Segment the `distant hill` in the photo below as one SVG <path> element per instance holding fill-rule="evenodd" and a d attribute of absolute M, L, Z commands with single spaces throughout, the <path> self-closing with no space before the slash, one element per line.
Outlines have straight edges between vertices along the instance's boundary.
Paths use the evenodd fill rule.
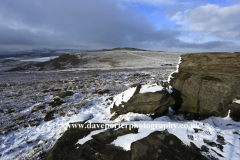
<path fill-rule="evenodd" d="M 124 50 L 137 51 L 149 51 L 151 50 L 147 50 L 135 48 L 127 47 L 123 47 L 125 48 L 119 48 L 107 49 L 110 51 L 120 50 Z"/>
<path fill-rule="evenodd" d="M 8 52 L 0 53 L 0 58 L 17 57 L 27 56 L 36 57 L 44 57 L 49 56 L 60 55 L 64 53 L 68 53 L 81 52 L 87 52 L 84 50 L 68 49 L 58 49 L 60 50 L 54 49 L 55 50 L 51 49 L 35 49 L 33 50 L 28 50 L 18 51 Z"/>

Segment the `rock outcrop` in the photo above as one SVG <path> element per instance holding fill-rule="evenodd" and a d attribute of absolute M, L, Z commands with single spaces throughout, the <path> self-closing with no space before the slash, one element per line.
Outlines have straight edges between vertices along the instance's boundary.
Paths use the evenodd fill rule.
<path fill-rule="evenodd" d="M 83 159 L 96 160 L 121 160 L 119 159 L 129 160 L 131 157 L 131 151 L 125 151 L 121 148 L 110 144 L 112 142 L 119 136 L 120 136 L 133 133 L 137 133 L 137 129 L 122 128 L 117 130 L 111 129 L 109 129 L 105 131 L 98 134 L 92 136 L 92 139 L 88 141 L 83 144 L 77 144 L 78 140 L 83 138 L 92 132 L 92 131 L 100 129 L 100 128 L 96 129 L 92 128 L 88 128 L 86 127 L 89 125 L 103 125 L 105 124 L 87 124 L 87 123 L 83 126 L 87 128 L 72 128 L 71 128 L 66 131 L 63 135 L 55 144 L 51 150 L 46 154 L 44 159 L 47 160 L 56 160 L 54 159 L 63 160 L 70 160 L 68 159 L 75 160 Z"/>
<path fill-rule="evenodd" d="M 145 160 L 149 159 L 154 160 L 163 160 L 167 159 L 171 160 L 196 160 L 198 159 L 205 160 L 209 159 L 200 154 L 200 149 L 198 148 L 191 142 L 190 146 L 187 146 L 182 143 L 182 141 L 172 134 L 169 134 L 167 130 L 163 130 L 165 131 L 156 131 L 152 133 L 148 136 L 131 144 L 131 149 L 132 153 L 131 160 Z"/>
<path fill-rule="evenodd" d="M 200 154 L 200 149 L 196 147 L 192 142 L 190 146 L 184 145 L 181 140 L 172 134 L 168 133 L 168 130 L 160 131 L 156 131 L 150 134 L 150 135 L 131 144 L 131 150 L 126 151 L 119 147 L 111 144 L 117 137 L 130 134 L 138 134 L 138 129 L 136 128 L 129 130 L 129 128 L 111 129 L 105 130 L 97 134 L 93 135 L 91 139 L 82 144 L 77 144 L 78 140 L 83 138 L 89 134 L 96 129 L 76 128 L 69 128 L 63 135 L 55 144 L 51 150 L 45 155 L 45 160 L 69 160 L 67 159 L 76 160 L 83 159 L 96 160 L 145 160 L 149 159 L 153 160 L 157 159 L 162 160 L 169 159 L 194 160 L 199 159 L 203 160 L 207 160 L 207 158 Z M 90 124 L 84 124 L 85 127 Z"/>
<path fill-rule="evenodd" d="M 162 115 L 167 111 L 168 111 L 168 107 L 174 104 L 175 102 L 173 98 L 171 96 L 166 89 L 164 89 L 160 91 L 153 92 L 149 92 L 141 93 L 139 92 L 142 86 L 141 85 L 137 85 L 135 92 L 131 98 L 126 102 L 123 102 L 123 100 L 119 106 L 118 106 L 114 103 L 112 108 L 110 110 L 111 113 L 115 113 L 114 112 L 118 115 L 120 115 L 125 114 L 130 112 L 144 114 L 148 114 L 152 116 L 153 117 L 158 117 Z"/>
<path fill-rule="evenodd" d="M 173 95 L 176 101 L 176 105 L 172 108 L 179 113 L 185 113 L 189 119 L 202 119 L 206 118 L 210 116 L 217 116 L 224 117 L 228 115 L 229 109 L 228 105 L 232 103 L 234 99 L 240 97 L 240 53 L 202 53 L 196 54 L 185 54 L 181 56 L 181 62 L 179 66 L 179 72 L 173 73 L 169 84 L 173 87 Z"/>

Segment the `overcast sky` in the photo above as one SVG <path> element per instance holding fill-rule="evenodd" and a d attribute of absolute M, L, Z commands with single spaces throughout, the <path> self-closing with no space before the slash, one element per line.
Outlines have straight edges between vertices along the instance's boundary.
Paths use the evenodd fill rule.
<path fill-rule="evenodd" d="M 12 51 L 47 48 L 50 49 L 97 49 L 123 47 L 133 47 L 145 49 L 164 51 L 187 52 L 240 51 L 240 0 L 145 0 L 0 0 L 0 53 Z"/>

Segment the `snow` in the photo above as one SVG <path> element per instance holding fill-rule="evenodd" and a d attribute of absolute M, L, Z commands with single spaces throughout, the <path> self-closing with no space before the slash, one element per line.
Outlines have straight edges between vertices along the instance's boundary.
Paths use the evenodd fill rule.
<path fill-rule="evenodd" d="M 107 130 L 104 129 L 100 130 L 92 131 L 90 134 L 83 138 L 79 140 L 78 141 L 76 144 L 81 144 L 81 145 L 88 141 L 92 139 L 92 136 L 100 133 L 105 131 Z"/>
<path fill-rule="evenodd" d="M 122 102 L 127 102 L 133 95 L 137 87 L 134 87 L 114 96 L 112 104 L 106 105 L 109 101 L 105 100 L 111 96 L 106 94 L 102 95 L 84 95 L 80 92 L 75 92 L 74 96 L 68 97 L 63 100 L 71 102 L 69 105 L 73 105 L 87 99 L 91 102 L 86 107 L 79 110 L 77 114 L 70 116 L 60 117 L 60 116 L 53 120 L 48 122 L 43 122 L 37 127 L 20 128 L 19 131 L 13 131 L 5 135 L 0 135 L 0 151 L 2 155 L 1 159 L 13 159 L 12 157 L 23 154 L 25 155 L 33 155 L 33 148 L 35 145 L 39 145 L 43 146 L 43 150 L 46 151 L 52 147 L 58 138 L 60 138 L 67 129 L 70 123 L 82 121 L 86 121 L 89 123 L 103 123 L 107 124 L 120 123 L 126 125 L 136 125 L 140 127 L 137 134 L 129 134 L 118 137 L 111 144 L 121 147 L 125 150 L 130 150 L 131 144 L 136 141 L 148 136 L 150 134 L 155 131 L 162 131 L 167 129 L 169 133 L 173 134 L 179 138 L 185 145 L 190 145 L 190 142 L 194 143 L 199 149 L 203 144 L 209 148 L 210 148 L 209 153 L 202 153 L 207 154 L 217 157 L 221 160 L 236 160 L 240 159 L 240 145 L 239 141 L 240 127 L 240 122 L 235 122 L 228 116 L 224 118 L 218 117 L 211 117 L 205 120 L 199 121 L 190 120 L 185 120 L 182 115 L 174 115 L 174 111 L 169 108 L 169 115 L 159 117 L 153 120 L 149 115 L 140 114 L 131 112 L 120 116 L 113 121 L 108 120 L 111 116 L 110 109 L 114 105 L 121 106 Z M 211 147 L 202 141 L 205 139 L 216 142 L 217 136 L 219 135 L 223 136 L 226 142 L 224 146 L 223 152 L 216 147 Z M 163 87 L 154 84 L 142 85 L 140 93 L 161 91 Z M 83 144 L 92 139 L 92 136 L 107 130 L 105 128 L 100 130 L 92 131 L 89 135 L 78 140 L 77 144 Z M 22 110 L 21 113 L 31 112 L 31 110 L 34 106 L 41 105 L 41 103 L 35 103 Z M 53 97 L 51 94 L 44 97 L 46 102 L 50 101 Z M 224 157 L 217 156 L 215 152 L 211 150 L 211 148 L 224 156 Z M 104 78 L 114 79 L 114 76 L 105 76 Z M 196 134 L 193 128 L 201 130 Z M 188 135 L 193 136 L 193 140 L 189 139 Z M 240 99 L 233 102 L 239 103 Z M 119 80 L 118 83 L 125 83 Z M 171 92 L 171 87 L 168 91 Z M 68 113 L 73 112 L 69 110 Z"/>
<path fill-rule="evenodd" d="M 136 89 L 136 87 L 132 87 L 134 88 L 131 88 L 121 93 L 114 97 L 114 100 L 110 108 L 112 108 L 115 103 L 116 106 L 120 106 L 119 105 L 123 103 L 121 102 L 127 102 L 133 95 Z"/>
<path fill-rule="evenodd" d="M 36 106 L 38 106 L 42 104 L 43 103 L 37 103 L 31 106 L 31 107 L 24 109 L 26 110 L 21 111 L 21 113 L 23 113 L 30 112 L 32 109 L 33 108 Z"/>
<path fill-rule="evenodd" d="M 97 101 L 93 102 L 93 105 L 83 110 L 78 114 L 71 117 L 60 118 L 44 123 L 37 127 L 31 127 L 11 135 L 7 136 L 1 146 L 1 148 L 7 148 L 3 153 L 9 152 L 12 148 L 18 148 L 19 146 L 28 148 L 26 142 L 32 141 L 34 145 L 35 144 L 43 144 L 45 139 L 50 139 L 50 142 L 59 138 L 64 131 L 66 131 L 69 122 L 74 122 L 86 120 L 90 123 L 102 123 L 110 123 L 121 122 L 123 119 L 128 122 L 122 122 L 122 124 L 142 125 L 142 128 L 139 129 L 137 134 L 129 134 L 121 136 L 114 140 L 111 144 L 121 147 L 125 150 L 130 150 L 131 144 L 136 141 L 148 136 L 150 134 L 155 131 L 162 131 L 167 129 L 169 133 L 173 134 L 179 138 L 186 145 L 190 145 L 190 142 L 193 142 L 197 147 L 201 148 L 202 145 L 206 145 L 208 147 L 203 141 L 203 139 L 214 141 L 217 139 L 217 135 L 222 135 L 227 143 L 224 147 L 223 152 L 216 147 L 211 147 L 216 151 L 225 157 L 219 157 L 210 149 L 208 153 L 217 157 L 221 160 L 225 160 L 229 159 L 236 160 L 240 159 L 240 153 L 239 149 L 240 145 L 238 142 L 239 135 L 231 133 L 235 132 L 240 133 L 240 123 L 234 121 L 228 116 L 224 118 L 216 117 L 211 117 L 205 120 L 201 121 L 191 121 L 183 120 L 178 116 L 175 115 L 175 117 L 165 116 L 160 117 L 153 120 L 146 115 L 134 113 L 129 113 L 122 115 L 115 121 L 110 121 L 104 118 L 108 117 L 110 114 L 108 111 L 100 102 L 107 98 L 107 96 L 101 96 Z M 83 138 L 78 140 L 77 144 L 83 144 L 88 141 L 92 139 L 92 136 L 102 132 L 106 131 L 104 128 L 100 130 L 92 131 L 90 134 Z M 197 128 L 202 130 L 195 134 L 193 128 Z M 193 127 L 181 128 L 180 125 L 195 126 Z M 193 140 L 189 139 L 187 135 L 193 135 Z M 37 143 L 35 143 L 36 139 L 42 139 Z M 2 156 L 6 159 L 11 156 Z M 143 123 L 147 127 L 143 128 Z M 133 122 L 132 120 L 138 120 Z M 6 142 L 12 142 L 9 144 Z M 21 142 L 25 141 L 25 143 Z M 89 118 L 94 117 L 91 119 Z M 12 137 L 15 136 L 16 138 Z"/>
<path fill-rule="evenodd" d="M 136 87 L 133 87 L 121 93 L 114 97 L 114 100 L 110 108 L 112 108 L 114 104 L 117 106 L 124 106 L 120 104 L 122 104 L 122 102 L 127 102 L 133 95 L 136 89 Z M 160 91 L 164 88 L 163 87 L 156 84 L 151 84 L 153 85 L 142 85 L 140 90 L 139 93 L 154 92 Z"/>
<path fill-rule="evenodd" d="M 131 150 L 131 144 L 136 141 L 141 139 L 147 136 L 155 131 L 162 131 L 167 129 L 170 134 L 173 134 L 179 138 L 184 144 L 189 146 L 192 141 L 199 149 L 203 145 L 212 148 L 216 151 L 225 157 L 219 157 L 215 152 L 210 149 L 208 153 L 203 153 L 206 155 L 213 155 L 221 160 L 225 160 L 229 158 L 236 160 L 240 159 L 240 152 L 238 148 L 240 147 L 240 143 L 235 143 L 239 136 L 237 134 L 233 135 L 233 131 L 234 132 L 240 133 L 240 123 L 234 121 L 228 116 L 224 118 L 218 117 L 211 117 L 205 120 L 199 121 L 188 121 L 184 119 L 181 115 L 173 115 L 171 108 L 169 115 L 160 117 L 153 120 L 149 116 L 141 114 L 135 113 L 129 113 L 119 116 L 114 122 L 121 122 L 121 124 L 129 125 L 129 124 L 142 126 L 141 125 L 151 126 L 148 128 L 139 128 L 138 133 L 136 134 L 129 134 L 121 136 L 114 140 L 111 144 L 121 147 L 126 151 Z M 216 147 L 211 147 L 206 144 L 203 140 L 208 140 L 216 142 L 217 136 L 219 135 L 223 136 L 226 142 L 230 142 L 224 145 L 223 152 Z M 147 92 L 154 92 L 162 89 L 161 86 L 149 85 L 143 85 L 142 93 Z M 120 98 L 120 101 L 116 104 L 120 105 L 123 98 L 122 98 L 124 94 L 120 94 L 113 98 L 116 103 Z M 195 133 L 195 130 L 192 128 L 200 129 L 198 133 Z M 193 139 L 191 139 L 187 136 L 193 136 Z M 109 123 L 113 123 L 111 120 Z M 108 111 L 108 116 L 110 114 Z M 95 122 L 91 120 L 90 122 Z M 101 118 L 105 116 L 101 116 Z M 128 121 L 124 122 L 121 121 Z"/>
<path fill-rule="evenodd" d="M 131 52 L 125 52 L 132 55 L 141 57 L 146 58 L 147 58 L 157 61 L 162 61 L 162 59 L 159 59 L 155 57 L 150 57 L 142 55 L 135 54 Z"/>
<path fill-rule="evenodd" d="M 41 145 L 43 150 L 47 150 L 49 146 L 53 146 L 57 139 L 61 137 L 64 132 L 66 131 L 69 126 L 69 123 L 75 122 L 79 120 L 80 121 L 87 120 L 95 116 L 95 122 L 99 122 L 100 120 L 106 124 L 106 120 L 102 120 L 104 116 L 111 114 L 106 111 L 105 106 L 100 103 L 106 99 L 106 95 L 103 96 L 92 99 L 93 100 L 89 107 L 80 110 L 79 113 L 70 117 L 67 116 L 63 117 L 58 117 L 55 119 L 47 122 L 41 123 L 36 127 L 20 128 L 18 132 L 11 132 L 6 135 L 0 137 L 0 142 L 2 142 L 0 145 L 0 151 L 2 155 L 1 159 L 12 159 L 12 157 L 22 156 L 22 153 L 24 153 L 25 157 L 29 155 L 36 154 L 31 148 L 37 145 Z M 41 103 L 37 103 L 32 105 L 28 108 L 21 112 L 30 112 L 33 107 L 38 105 Z M 51 96 L 47 96 L 45 100 L 48 101 L 52 98 L 52 94 Z M 80 97 L 74 99 L 81 101 L 83 97 L 79 98 Z M 70 100 L 75 96 L 67 98 Z M 92 135 L 95 133 L 94 131 Z"/>
<path fill-rule="evenodd" d="M 171 94 L 173 91 L 171 86 L 168 87 L 170 88 L 167 88 L 168 93 Z"/>
<path fill-rule="evenodd" d="M 125 150 L 127 151 L 132 149 L 130 148 L 131 144 L 131 143 L 141 139 L 148 136 L 151 133 L 147 132 L 141 132 L 143 133 L 133 134 L 129 134 L 121 136 L 120 136 L 115 140 L 111 143 L 111 144 L 121 147 Z"/>
<path fill-rule="evenodd" d="M 232 102 L 239 104 L 240 104 L 240 100 L 235 100 Z"/>
<path fill-rule="evenodd" d="M 53 95 L 49 95 L 45 97 L 45 101 L 50 101 L 53 97 Z"/>
<path fill-rule="evenodd" d="M 223 152 L 216 147 L 211 147 L 219 153 L 225 157 L 219 157 L 219 159 L 231 159 L 238 160 L 240 157 L 240 151 L 238 148 L 240 147 L 240 143 L 236 143 L 238 139 L 239 135 L 233 133 L 234 131 L 240 133 L 240 128 L 239 123 L 227 118 L 212 117 L 202 121 L 173 121 L 168 119 L 167 121 L 154 121 L 146 122 L 138 121 L 134 123 L 139 125 L 143 123 L 156 126 L 157 124 L 161 124 L 164 126 L 161 128 L 140 128 L 139 133 L 135 134 L 129 134 L 119 137 L 111 143 L 117 146 L 122 147 L 125 151 L 131 150 L 131 143 L 146 137 L 150 134 L 155 131 L 164 131 L 162 130 L 167 129 L 169 133 L 173 134 L 179 138 L 185 145 L 190 145 L 190 142 L 193 142 L 197 147 L 201 148 L 202 145 L 206 145 L 203 141 L 203 139 L 214 141 L 216 141 L 218 135 L 223 136 L 226 142 L 230 142 L 224 145 Z M 202 129 L 197 133 L 195 133 L 193 128 Z M 188 135 L 193 135 L 193 140 L 189 139 Z M 209 149 L 211 155 L 217 154 L 210 150 Z M 183 126 L 190 126 L 187 128 L 181 128 L 181 124 Z M 234 126 L 227 126 L 227 124 L 231 124 Z M 170 128 L 170 121 L 172 126 Z M 189 127 L 193 125 L 195 127 Z M 164 127 L 165 124 L 165 128 Z"/>
<path fill-rule="evenodd" d="M 123 115 L 121 115 L 117 118 L 114 120 L 119 122 L 124 121 L 140 121 L 138 120 L 145 121 L 152 121 L 152 118 L 144 114 L 135 113 L 131 112 L 128 113 Z"/>
<path fill-rule="evenodd" d="M 218 117 L 211 117 L 207 119 L 200 121 L 193 121 L 195 120 L 190 121 L 186 120 L 180 115 L 173 115 L 173 111 L 170 109 L 168 116 L 164 116 L 154 119 L 153 121 L 145 115 L 145 117 L 142 115 L 134 113 L 130 113 L 123 115 L 119 116 L 115 121 L 120 121 L 124 120 L 130 122 L 123 122 L 122 124 L 142 125 L 142 128 L 140 127 L 137 134 L 129 134 L 120 136 L 111 143 L 112 144 L 120 147 L 127 151 L 131 150 L 131 144 L 136 141 L 146 137 L 155 131 L 162 131 L 167 129 L 169 133 L 173 134 L 179 138 L 184 144 L 189 146 L 191 142 L 195 144 L 199 149 L 204 145 L 210 148 L 209 153 L 202 153 L 205 155 L 212 155 L 219 158 L 221 160 L 233 159 L 236 160 L 240 159 L 240 149 L 239 151 L 240 144 L 238 142 L 240 131 L 240 123 L 233 121 L 230 117 L 230 110 L 228 115 L 224 118 Z M 223 152 L 217 147 L 211 147 L 204 143 L 204 140 L 212 141 L 218 144 L 216 141 L 219 135 L 223 136 L 226 143 L 227 144 L 222 146 L 224 147 Z M 213 150 L 214 150 L 224 156 L 220 158 Z M 133 122 L 137 116 L 140 116 L 139 120 Z M 196 134 L 194 129 L 200 129 Z M 146 126 L 153 126 L 148 128 L 143 126 L 143 124 Z M 192 140 L 187 136 L 192 136 L 193 138 Z M 237 100 L 233 102 L 238 102 Z M 237 133 L 239 134 L 232 134 Z"/>
<path fill-rule="evenodd" d="M 163 87 L 156 84 L 152 84 L 154 85 L 142 85 L 141 89 L 140 89 L 139 93 L 154 92 L 160 91 L 164 88 Z"/>
<path fill-rule="evenodd" d="M 83 114 L 79 113 L 81 114 L 76 115 L 78 116 L 74 115 L 73 118 L 68 122 L 71 123 L 78 122 L 82 122 L 90 119 L 93 118 L 93 114 L 91 113 L 81 113 Z"/>
<path fill-rule="evenodd" d="M 60 118 L 52 121 L 40 124 L 38 127 L 34 127 L 22 128 L 17 132 L 6 135 L 6 137 L 1 137 L 5 139 L 4 140 L 1 145 L 1 149 L 2 159 L 11 159 L 12 156 L 17 152 L 21 151 L 19 154 L 21 154 L 21 152 L 27 152 L 27 154 L 29 154 L 34 151 L 31 150 L 31 146 L 39 144 L 43 142 L 43 141 L 47 143 L 45 144 L 44 142 L 44 146 L 43 149 L 49 145 L 53 145 L 52 142 L 61 137 L 61 133 L 65 132 L 67 128 L 66 127 L 68 124 L 68 119 L 70 118 Z M 12 154 L 6 154 L 10 152 L 12 152 Z M 21 150 L 21 148 L 25 149 Z M 40 140 L 39 142 L 37 141 Z"/>
<path fill-rule="evenodd" d="M 138 121 L 133 123 L 135 124 L 133 125 L 142 126 L 142 128 L 139 128 L 138 133 L 136 134 L 129 134 L 122 136 L 120 136 L 114 141 L 111 143 L 117 146 L 122 147 L 125 151 L 131 150 L 131 143 L 146 137 L 150 134 L 155 131 L 162 131 L 166 129 L 167 129 L 169 133 L 175 134 L 178 138 L 182 140 L 182 142 L 186 144 L 186 145 L 190 145 L 190 142 L 187 136 L 187 128 L 177 128 L 183 123 L 175 122 L 170 123 L 166 121 L 150 121 L 148 122 Z M 187 123 L 185 124 L 190 126 L 193 125 L 191 122 L 189 123 Z"/>
<path fill-rule="evenodd" d="M 173 79 L 172 74 L 174 73 L 178 73 L 179 71 L 179 65 L 180 65 L 182 61 L 181 56 L 179 58 L 179 62 L 178 62 L 176 71 L 172 72 L 169 76 L 168 78 L 168 82 L 169 84 L 172 77 Z"/>
<path fill-rule="evenodd" d="M 122 100 L 123 102 L 127 102 L 133 95 L 136 89 L 136 87 L 132 87 L 134 88 L 131 88 L 123 92 L 123 96 Z"/>
<path fill-rule="evenodd" d="M 48 57 L 37 58 L 29 59 L 24 59 L 19 61 L 26 62 L 32 61 L 37 62 L 43 62 L 48 61 L 52 59 L 58 58 L 60 56 L 52 56 Z"/>

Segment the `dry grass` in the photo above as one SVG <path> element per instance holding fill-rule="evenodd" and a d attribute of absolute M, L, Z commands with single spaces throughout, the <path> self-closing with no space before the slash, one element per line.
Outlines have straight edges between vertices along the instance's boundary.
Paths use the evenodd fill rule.
<path fill-rule="evenodd" d="M 113 60 L 108 63 L 113 67 L 120 67 L 119 64 L 121 63 Z"/>

